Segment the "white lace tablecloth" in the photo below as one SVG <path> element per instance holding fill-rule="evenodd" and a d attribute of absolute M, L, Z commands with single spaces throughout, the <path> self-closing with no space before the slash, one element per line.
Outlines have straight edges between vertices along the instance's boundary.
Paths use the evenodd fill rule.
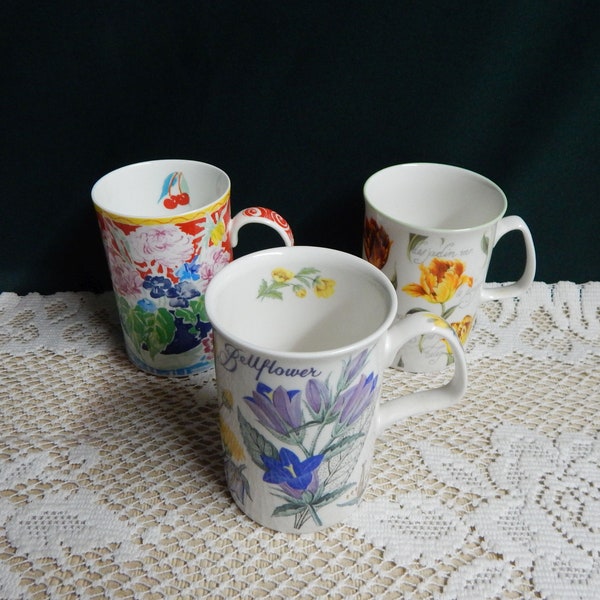
<path fill-rule="evenodd" d="M 440 599 L 531 598 L 600 598 L 600 283 L 562 283 L 551 285 L 536 283 L 522 299 L 491 302 L 483 307 L 468 350 L 470 385 L 466 398 L 449 410 L 413 417 L 387 430 L 378 442 L 371 480 L 363 501 L 349 523 L 306 537 L 275 533 L 254 524 L 238 511 L 228 494 L 224 480 L 212 373 L 180 379 L 162 379 L 139 372 L 125 357 L 112 294 L 0 295 L 0 596 L 1 600 L 61 598 L 290 598 L 436 598 Z M 409 375 L 391 369 L 385 372 L 384 398 L 443 380 L 447 375 Z"/>

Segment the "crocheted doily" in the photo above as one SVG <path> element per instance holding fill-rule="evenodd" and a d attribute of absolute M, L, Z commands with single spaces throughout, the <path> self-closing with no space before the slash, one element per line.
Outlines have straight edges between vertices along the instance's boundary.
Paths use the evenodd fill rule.
<path fill-rule="evenodd" d="M 243 516 L 231 499 L 225 485 L 212 373 L 177 379 L 157 378 L 135 369 L 125 357 L 112 294 L 0 295 L 0 596 L 3 600 L 61 598 L 308 598 L 324 596 L 331 598 L 596 598 L 600 581 L 600 283 L 548 285 L 536 282 L 523 298 L 483 304 L 468 350 L 470 384 L 465 398 L 449 410 L 413 417 L 386 430 L 377 442 L 375 460 L 364 500 L 347 523 L 310 536 L 293 536 L 264 529 Z M 442 382 L 449 374 L 408 374 L 388 368 L 381 400 Z"/>

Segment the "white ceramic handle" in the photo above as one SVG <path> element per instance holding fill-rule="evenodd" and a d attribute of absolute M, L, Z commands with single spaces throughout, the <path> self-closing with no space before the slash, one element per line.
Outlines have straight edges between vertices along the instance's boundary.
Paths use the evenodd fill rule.
<path fill-rule="evenodd" d="M 504 235 L 510 231 L 517 230 L 521 231 L 525 245 L 526 255 L 526 261 L 525 268 L 521 277 L 518 281 L 512 284 L 500 287 L 495 287 L 483 286 L 481 289 L 481 297 L 482 301 L 503 299 L 518 296 L 527 290 L 530 286 L 534 279 L 536 268 L 536 254 L 531 233 L 525 222 L 519 216 L 509 216 L 504 218 L 498 223 L 494 247 Z"/>
<path fill-rule="evenodd" d="M 283 240 L 286 246 L 294 246 L 294 240 L 291 228 L 285 219 L 273 210 L 261 207 L 251 207 L 243 210 L 234 216 L 231 220 L 229 226 L 230 239 L 232 247 L 236 246 L 238 242 L 238 234 L 240 229 L 245 225 L 252 223 L 257 223 L 269 226 L 277 231 Z"/>
<path fill-rule="evenodd" d="M 415 414 L 447 408 L 455 402 L 462 398 L 467 388 L 468 377 L 465 357 L 463 348 L 454 330 L 442 319 L 437 315 L 421 312 L 409 315 L 393 324 L 386 334 L 385 361 L 386 367 L 391 365 L 398 351 L 407 341 L 420 335 L 431 334 L 439 335 L 447 341 L 452 351 L 454 359 L 454 373 L 452 379 L 446 384 L 440 387 L 421 391 L 390 400 L 380 406 L 378 412 L 377 432 L 379 433 L 399 420 Z"/>

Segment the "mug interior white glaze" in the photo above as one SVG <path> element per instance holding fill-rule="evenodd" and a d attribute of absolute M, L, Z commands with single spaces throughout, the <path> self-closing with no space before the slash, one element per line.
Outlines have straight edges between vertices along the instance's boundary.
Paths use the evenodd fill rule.
<path fill-rule="evenodd" d="M 230 190 L 230 180 L 227 174 L 218 167 L 205 163 L 191 160 L 165 159 L 138 163 L 122 167 L 107 174 L 98 180 L 92 189 L 92 199 L 99 208 L 114 215 L 136 219 L 146 219 L 170 217 L 197 211 L 206 208 L 224 197 Z M 173 175 L 172 186 L 189 195 L 189 203 L 168 208 L 163 201 L 170 174 Z"/>
<path fill-rule="evenodd" d="M 338 251 L 309 247 L 287 247 L 258 252 L 238 259 L 226 267 L 208 287 L 206 302 L 214 327 L 242 345 L 263 351 L 268 350 L 287 354 L 344 351 L 353 344 L 370 342 L 381 336 L 394 319 L 397 303 L 395 291 L 388 279 L 379 271 L 362 259 Z M 261 299 L 261 284 L 266 293 L 285 294 L 285 302 L 268 301 L 267 296 Z M 317 278 L 323 283 L 323 293 L 309 283 Z M 327 285 L 334 286 L 335 293 L 325 298 Z M 311 272 L 317 265 L 319 272 Z"/>
<path fill-rule="evenodd" d="M 490 180 L 474 172 L 449 165 L 430 163 L 409 163 L 389 167 L 374 174 L 364 184 L 364 195 L 366 200 L 376 211 L 414 231 L 420 230 L 435 231 L 457 231 L 488 227 L 501 218 L 507 209 L 507 199 L 502 190 Z"/>

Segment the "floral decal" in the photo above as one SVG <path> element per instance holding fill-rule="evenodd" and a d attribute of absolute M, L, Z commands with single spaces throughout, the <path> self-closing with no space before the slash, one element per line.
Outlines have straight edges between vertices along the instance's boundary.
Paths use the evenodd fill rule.
<path fill-rule="evenodd" d="M 233 408 L 233 401 L 231 392 L 226 390 L 221 393 L 220 404 L 221 409 L 219 422 L 222 444 L 224 452 L 224 465 L 225 475 L 228 482 L 231 492 L 240 503 L 244 504 L 246 497 L 252 499 L 250 492 L 250 486 L 248 481 L 244 474 L 246 467 L 244 461 L 246 457 L 243 447 L 223 417 L 223 412 L 231 412 Z"/>
<path fill-rule="evenodd" d="M 238 407 L 237 417 L 245 451 L 250 458 L 263 472 L 263 481 L 271 486 L 271 494 L 282 501 L 274 510 L 273 516 L 294 518 L 294 529 L 300 529 L 311 518 L 318 526 L 323 525 L 318 510 L 339 500 L 353 488 L 349 503 L 357 502 L 364 487 L 363 477 L 359 483 L 350 480 L 363 445 L 379 393 L 379 380 L 375 372 L 364 373 L 370 352 L 366 350 L 344 363 L 338 379 L 332 383 L 332 376 L 308 379 L 303 390 L 278 387 L 274 389 L 261 382 L 243 400 L 243 405 Z M 251 493 L 249 488 L 237 478 L 228 482 L 238 499 Z M 227 457 L 230 463 L 235 453 L 230 434 L 226 429 L 223 439 Z M 244 466 L 233 466 L 239 470 Z"/>
<path fill-rule="evenodd" d="M 458 305 L 446 306 L 453 298 L 461 286 L 473 287 L 473 277 L 466 275 L 466 264 L 461 259 L 447 259 L 434 257 L 428 265 L 418 264 L 421 274 L 419 283 L 410 283 L 402 287 L 402 291 L 410 296 L 423 299 L 432 304 L 438 304 L 440 308 L 440 319 L 448 320 Z M 467 315 L 459 322 L 451 322 L 450 324 L 457 334 L 463 345 L 466 341 L 474 320 L 471 315 Z M 445 345 L 449 363 L 453 362 L 452 353 L 447 340 L 441 339 Z M 423 236 L 413 236 L 410 243 L 414 245 L 424 240 Z M 407 312 L 412 313 L 421 311 L 426 309 L 416 308 Z"/>
<path fill-rule="evenodd" d="M 365 256 L 368 262 L 380 269 L 384 267 L 388 260 L 391 247 L 393 243 L 383 226 L 379 225 L 373 217 L 365 219 L 363 241 L 363 247 Z"/>
<path fill-rule="evenodd" d="M 429 265 L 420 264 L 421 277 L 419 283 L 411 283 L 403 287 L 402 291 L 413 297 L 420 297 L 431 303 L 440 304 L 442 308 L 442 317 L 447 319 L 448 311 L 444 306 L 453 297 L 460 286 L 465 285 L 472 286 L 473 278 L 465 274 L 465 263 L 458 259 L 450 260 L 437 258 L 433 258 Z"/>
<path fill-rule="evenodd" d="M 259 287 L 257 298 L 262 299 L 266 298 L 279 299 L 283 299 L 282 289 L 291 288 L 294 294 L 300 298 L 304 298 L 311 289 L 318 298 L 327 298 L 333 295 L 335 291 L 335 280 L 321 277 L 319 269 L 311 268 L 304 268 L 295 273 L 283 267 L 277 267 L 271 273 L 271 282 L 263 279 Z"/>
<path fill-rule="evenodd" d="M 100 211 L 98 217 L 124 332 L 140 360 L 144 362 L 144 352 L 153 359 L 158 355 L 176 355 L 201 347 L 205 355 L 198 367 L 210 364 L 212 357 L 212 333 L 204 305 L 204 293 L 212 277 L 232 259 L 229 239 L 226 234 L 229 217 L 225 201 L 214 211 L 191 221 L 159 223 L 151 225 L 126 224 Z M 174 189 L 187 189 L 182 173 L 173 173 L 165 179 L 160 202 L 174 196 Z"/>

